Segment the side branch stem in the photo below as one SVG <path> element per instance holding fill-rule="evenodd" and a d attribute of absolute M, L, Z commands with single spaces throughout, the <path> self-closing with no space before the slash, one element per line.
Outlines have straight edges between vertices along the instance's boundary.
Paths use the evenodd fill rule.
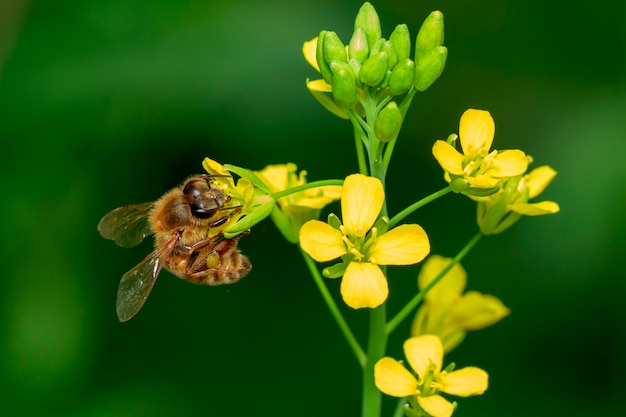
<path fill-rule="evenodd" d="M 412 213 L 418 209 L 435 200 L 445 195 L 451 191 L 450 187 L 446 187 L 414 203 L 403 210 L 390 219 L 389 225 L 389 229 L 394 227 L 402 220 L 407 216 Z"/>
<path fill-rule="evenodd" d="M 325 284 L 321 275 L 316 265 L 310 256 L 307 254 L 300 248 L 301 253 L 310 271 L 319 290 L 333 317 L 344 335 L 358 362 L 361 367 L 364 367 L 366 362 L 366 356 L 343 316 Z"/>

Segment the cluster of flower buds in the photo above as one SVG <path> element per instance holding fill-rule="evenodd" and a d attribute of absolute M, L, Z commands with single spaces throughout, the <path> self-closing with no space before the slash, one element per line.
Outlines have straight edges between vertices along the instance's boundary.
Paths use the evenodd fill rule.
<path fill-rule="evenodd" d="M 334 101 L 348 110 L 356 106 L 358 90 L 363 88 L 387 89 L 390 95 L 395 96 L 406 94 L 413 86 L 416 90 L 424 91 L 439 77 L 443 70 L 447 55 L 447 49 L 443 45 L 443 14 L 438 11 L 432 12 L 424 22 L 416 38 L 414 59 L 411 59 L 411 41 L 408 27 L 404 24 L 398 25 L 388 39 L 383 38 L 379 18 L 373 6 L 366 2 L 359 11 L 355 20 L 354 31 L 348 45 L 344 44 L 335 32 L 322 30 L 317 39 L 316 59 L 323 80 L 331 86 Z M 389 110 L 390 115 L 395 111 Z"/>

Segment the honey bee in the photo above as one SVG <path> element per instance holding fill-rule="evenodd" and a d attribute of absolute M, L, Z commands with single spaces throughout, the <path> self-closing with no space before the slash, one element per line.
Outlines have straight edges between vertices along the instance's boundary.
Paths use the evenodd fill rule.
<path fill-rule="evenodd" d="M 113 210 L 103 217 L 98 226 L 98 230 L 103 237 L 114 241 L 118 245 L 124 247 L 135 247 L 147 236 L 153 234 L 155 238 L 155 250 L 136 266 L 123 275 L 118 287 L 116 309 L 119 320 L 123 322 L 132 318 L 143 306 L 163 266 L 180 278 L 195 284 L 216 285 L 233 283 L 247 275 L 251 268 L 250 261 L 236 249 L 238 240 L 242 235 L 229 239 L 223 237 L 221 232 L 209 237 L 210 229 L 223 225 L 240 211 L 241 207 L 224 207 L 231 199 L 212 183 L 211 175 L 200 175 L 186 180 L 182 186 L 173 189 L 154 202 L 123 206 Z"/>

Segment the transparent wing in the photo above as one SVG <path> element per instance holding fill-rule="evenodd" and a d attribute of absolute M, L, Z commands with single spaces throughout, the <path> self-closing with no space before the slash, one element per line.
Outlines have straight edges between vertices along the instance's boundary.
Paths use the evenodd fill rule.
<path fill-rule="evenodd" d="M 178 240 L 178 236 L 174 236 L 168 242 L 152 252 L 145 259 L 132 269 L 123 275 L 118 287 L 116 309 L 118 317 L 121 322 L 127 321 L 133 317 L 141 309 L 150 293 L 167 257 L 170 256 L 172 251 Z"/>
<path fill-rule="evenodd" d="M 117 208 L 108 213 L 103 217 L 98 225 L 98 230 L 103 237 L 114 241 L 118 245 L 122 247 L 132 247 L 138 245 L 144 238 L 152 233 L 148 220 L 148 216 L 154 204 L 153 202 L 125 206 Z"/>

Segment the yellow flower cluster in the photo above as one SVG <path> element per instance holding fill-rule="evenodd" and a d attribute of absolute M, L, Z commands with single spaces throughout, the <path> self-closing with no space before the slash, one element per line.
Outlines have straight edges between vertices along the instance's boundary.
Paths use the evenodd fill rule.
<path fill-rule="evenodd" d="M 468 109 L 461 117 L 459 129 L 459 140 L 463 153 L 459 152 L 454 146 L 455 137 L 447 141 L 437 140 L 433 147 L 433 154 L 445 172 L 444 177 L 453 191 L 465 194 L 478 202 L 478 223 L 482 233 L 486 235 L 500 233 L 512 225 L 523 215 L 532 216 L 555 213 L 560 210 L 557 203 L 549 201 L 529 204 L 528 200 L 534 198 L 543 191 L 556 175 L 556 171 L 548 166 L 542 166 L 525 175 L 529 162 L 533 159 L 520 150 L 491 150 L 495 132 L 495 123 L 489 112 L 484 110 Z"/>

